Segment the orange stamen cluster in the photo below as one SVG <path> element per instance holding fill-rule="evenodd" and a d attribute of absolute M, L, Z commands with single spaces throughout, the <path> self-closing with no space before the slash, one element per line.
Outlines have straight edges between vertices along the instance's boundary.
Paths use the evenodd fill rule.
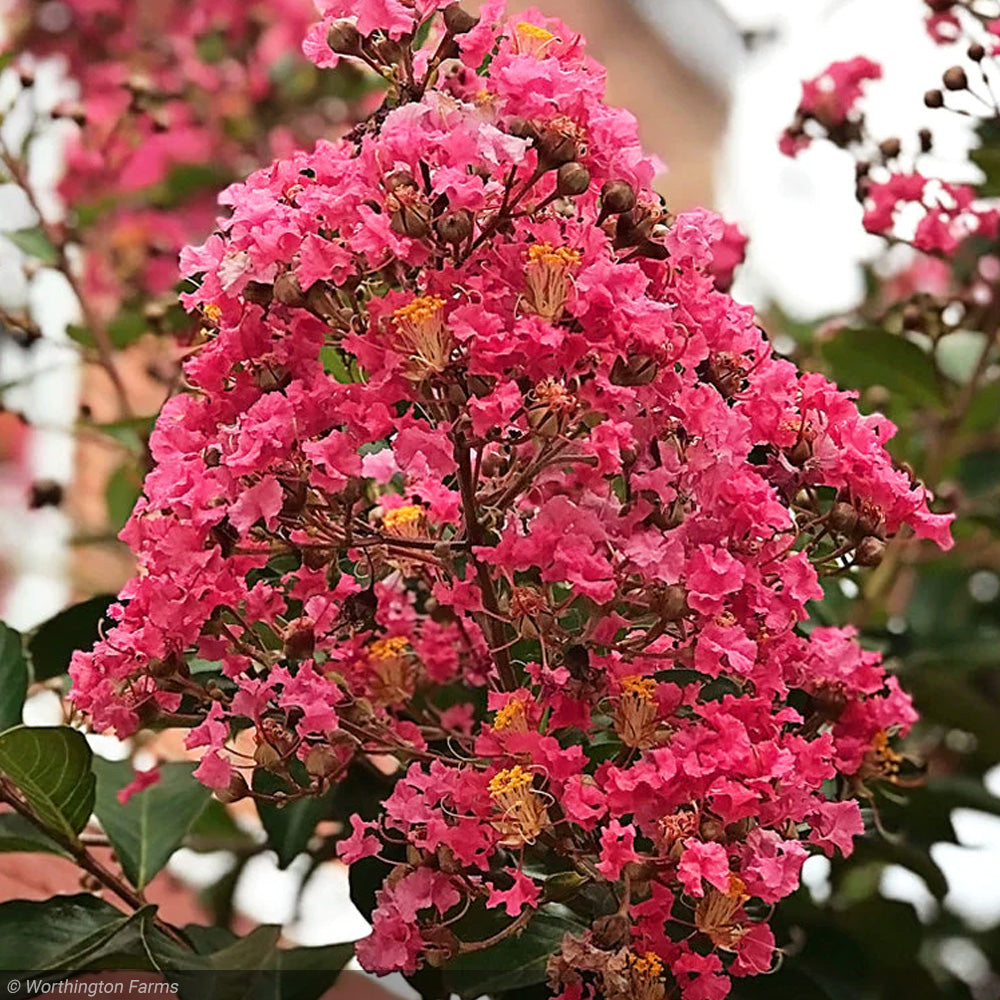
<path fill-rule="evenodd" d="M 548 816 L 542 797 L 533 789 L 533 774 L 518 765 L 499 772 L 492 778 L 488 786 L 490 797 L 501 814 L 493 823 L 494 828 L 504 836 L 501 842 L 504 846 L 515 847 L 534 843 L 541 832 L 548 824 Z"/>
<path fill-rule="evenodd" d="M 526 267 L 526 285 L 524 301 L 529 310 L 548 322 L 558 322 L 562 317 L 569 292 L 572 274 L 581 262 L 582 256 L 579 251 L 565 246 L 555 247 L 547 243 L 536 243 L 528 248 Z"/>
<path fill-rule="evenodd" d="M 621 680 L 621 692 L 615 703 L 613 716 L 616 732 L 626 746 L 637 749 L 644 749 L 656 743 L 658 713 L 659 707 L 655 696 L 656 682 L 652 678 L 637 676 L 628 676 Z"/>
<path fill-rule="evenodd" d="M 395 332 L 394 349 L 407 356 L 405 375 L 412 380 L 420 382 L 435 374 L 440 374 L 449 363 L 454 346 L 454 340 L 445 323 L 445 300 L 439 296 L 430 295 L 417 297 L 393 313 Z"/>
<path fill-rule="evenodd" d="M 537 58 L 543 55 L 556 36 L 546 29 L 529 22 L 522 21 L 516 24 L 514 31 L 513 39 L 516 50 L 521 54 L 531 55 Z"/>

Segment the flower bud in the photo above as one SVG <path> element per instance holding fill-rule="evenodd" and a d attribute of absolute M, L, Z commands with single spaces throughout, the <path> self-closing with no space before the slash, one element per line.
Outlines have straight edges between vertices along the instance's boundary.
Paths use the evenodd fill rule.
<path fill-rule="evenodd" d="M 415 179 L 409 171 L 399 170 L 391 174 L 386 178 L 384 183 L 387 191 L 394 193 L 402 188 L 417 188 L 417 184 Z"/>
<path fill-rule="evenodd" d="M 609 215 L 618 215 L 632 211 L 636 204 L 636 194 L 631 184 L 622 180 L 613 180 L 605 183 L 602 189 L 602 214 Z"/>
<path fill-rule="evenodd" d="M 473 231 L 473 215 L 468 209 L 458 209 L 460 210 L 445 213 L 435 222 L 434 227 L 439 239 L 446 244 L 457 246 L 469 239 Z"/>
<path fill-rule="evenodd" d="M 853 535 L 857 528 L 859 519 L 857 511 L 852 504 L 844 502 L 837 502 L 832 508 L 828 516 L 828 524 L 831 529 L 843 535 Z"/>
<path fill-rule="evenodd" d="M 315 630 L 312 622 L 308 619 L 300 619 L 290 624 L 288 635 L 284 637 L 283 654 L 285 659 L 295 661 L 303 661 L 311 658 L 315 651 Z"/>
<path fill-rule="evenodd" d="M 304 764 L 307 771 L 311 776 L 319 778 L 326 778 L 333 774 L 340 765 L 339 758 L 329 746 L 320 745 L 313 748 L 305 755 Z"/>
<path fill-rule="evenodd" d="M 885 159 L 894 159 L 900 155 L 902 146 L 899 138 L 894 137 L 884 140 L 879 147 L 880 151 Z"/>
<path fill-rule="evenodd" d="M 292 271 L 286 271 L 277 277 L 274 284 L 274 297 L 279 303 L 291 307 L 300 307 L 306 304 L 302 288 L 298 278 Z"/>
<path fill-rule="evenodd" d="M 269 743 L 265 741 L 259 743 L 256 748 L 254 754 L 254 761 L 263 768 L 269 769 L 281 761 L 281 755 L 276 748 Z"/>
<path fill-rule="evenodd" d="M 855 556 L 855 561 L 857 565 L 865 567 L 876 567 L 880 565 L 884 558 L 886 543 L 874 536 L 866 536 L 858 545 Z"/>
<path fill-rule="evenodd" d="M 665 621 L 675 621 L 688 613 L 687 592 L 683 586 L 675 584 L 664 587 L 656 592 L 651 603 L 651 609 Z"/>
<path fill-rule="evenodd" d="M 962 91 L 968 89 L 968 79 L 964 68 L 958 65 L 955 65 L 946 70 L 943 76 L 943 82 L 946 89 L 950 91 Z"/>
<path fill-rule="evenodd" d="M 223 789 L 216 789 L 214 794 L 217 800 L 224 804 L 232 804 L 248 796 L 250 792 L 248 785 L 242 774 L 234 771 L 227 787 Z"/>
<path fill-rule="evenodd" d="M 590 171 L 582 164 L 576 161 L 572 161 L 560 167 L 557 176 L 557 184 L 556 189 L 559 196 L 564 197 L 578 196 L 584 194 L 589 188 L 591 181 Z"/>
<path fill-rule="evenodd" d="M 422 239 L 428 236 L 431 230 L 429 216 L 429 209 L 421 204 L 415 203 L 392 213 L 390 224 L 392 230 L 398 234 L 413 239 Z"/>
<path fill-rule="evenodd" d="M 539 135 L 537 141 L 540 164 L 548 169 L 554 169 L 577 159 L 579 152 L 579 143 L 575 128 L 561 123 L 550 123 Z"/>
<path fill-rule="evenodd" d="M 943 107 L 944 103 L 943 93 L 938 89 L 927 90 L 924 96 L 924 102 L 926 107 L 933 109 L 938 109 Z"/>
<path fill-rule="evenodd" d="M 312 284 L 305 294 L 305 304 L 307 309 L 319 318 L 329 321 L 340 315 L 341 307 L 334 291 L 326 282 L 321 281 Z"/>
<path fill-rule="evenodd" d="M 245 301 L 265 307 L 269 305 L 273 297 L 273 286 L 264 283 L 253 281 L 249 281 L 245 286 L 242 293 Z"/>
<path fill-rule="evenodd" d="M 479 22 L 479 18 L 467 12 L 456 2 L 444 9 L 444 21 L 447 31 L 453 35 L 465 34 L 473 29 Z"/>
<path fill-rule="evenodd" d="M 340 55 L 351 55 L 356 56 L 361 54 L 362 36 L 353 22 L 347 19 L 340 19 L 333 22 L 330 26 L 327 33 L 327 43 L 334 52 Z"/>
<path fill-rule="evenodd" d="M 522 117 L 517 116 L 510 119 L 507 125 L 507 132 L 514 137 L 529 140 L 535 140 L 537 137 L 537 130 L 531 122 Z"/>

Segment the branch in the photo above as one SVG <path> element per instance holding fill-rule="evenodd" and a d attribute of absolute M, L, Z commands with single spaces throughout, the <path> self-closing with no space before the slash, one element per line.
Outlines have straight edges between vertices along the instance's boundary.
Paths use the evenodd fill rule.
<path fill-rule="evenodd" d="M 92 855 L 85 844 L 71 839 L 44 824 L 8 783 L 0 779 L 0 801 L 6 802 L 20 815 L 70 854 L 78 867 L 92 876 L 135 912 L 148 905 L 145 900 L 122 879 L 118 877 Z M 181 932 L 158 917 L 153 917 L 153 923 L 156 928 L 176 943 L 186 948 L 191 947 Z"/>

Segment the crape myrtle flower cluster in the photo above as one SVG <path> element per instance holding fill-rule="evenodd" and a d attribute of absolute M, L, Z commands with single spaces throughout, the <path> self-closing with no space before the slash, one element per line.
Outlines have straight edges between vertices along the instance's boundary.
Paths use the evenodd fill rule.
<path fill-rule="evenodd" d="M 86 231 L 86 286 L 90 300 L 109 308 L 139 288 L 154 295 L 169 291 L 176 282 L 176 255 L 187 242 L 211 230 L 216 208 L 210 184 L 193 172 L 182 191 L 183 205 L 164 186 L 173 173 L 197 166 L 240 177 L 255 165 L 262 149 L 290 147 L 291 136 L 280 120 L 288 108 L 281 81 L 307 65 L 298 49 L 315 12 L 308 0 L 159 0 L 155 3 L 123 3 L 116 0 L 68 0 L 49 4 L 6 0 L 0 7 L 24 86 L 31 87 L 38 58 L 54 54 L 63 60 L 80 93 L 77 99 L 57 106 L 55 115 L 79 126 L 69 143 L 60 195 L 76 214 L 70 221 L 85 222 L 98 212 L 102 224 Z"/>
<path fill-rule="evenodd" d="M 402 855 L 378 892 L 372 934 L 357 947 L 366 969 L 412 973 L 524 933 L 537 913 L 568 906 L 586 929 L 567 935 L 548 967 L 554 997 L 724 998 L 732 977 L 766 973 L 777 961 L 769 909 L 794 890 L 809 852 L 848 853 L 863 824 L 856 796 L 899 770 L 894 742 L 916 719 L 908 697 L 848 629 L 799 629 L 825 578 L 879 564 L 888 541 L 904 527 L 947 548 L 950 517 L 929 512 L 927 493 L 884 450 L 895 428 L 882 416 L 861 417 L 851 395 L 775 356 L 749 309 L 725 293 L 742 239 L 706 210 L 672 216 L 651 187 L 656 165 L 642 153 L 633 116 L 604 104 L 604 75 L 573 30 L 532 10 L 508 21 L 495 1 L 477 19 L 440 0 L 325 1 L 305 49 L 323 67 L 347 57 L 372 65 L 390 86 L 385 107 L 346 138 L 283 158 L 225 192 L 218 233 L 183 254 L 187 306 L 205 325 L 185 364 L 186 391 L 165 405 L 150 444 L 155 464 L 124 537 L 140 562 L 101 644 L 73 658 L 73 701 L 100 728 L 124 737 L 157 720 L 192 725 L 187 744 L 204 752 L 196 775 L 225 801 L 259 794 L 261 772 L 285 779 L 284 800 L 325 792 L 358 757 L 397 758 L 396 781 L 375 823 L 356 819 L 339 847 L 345 861 Z M 497 921 L 495 934 L 474 936 L 467 918 L 480 912 Z M 418 24 L 434 16 L 426 46 L 413 51 Z"/>
<path fill-rule="evenodd" d="M 931 129 L 922 127 L 911 143 L 896 137 L 878 139 L 869 132 L 863 102 L 865 84 L 882 78 L 881 65 L 861 56 L 831 64 L 821 75 L 803 83 L 803 95 L 793 121 L 780 138 L 780 149 L 793 158 L 820 138 L 850 152 L 856 160 L 857 200 L 864 209 L 863 222 L 866 231 L 934 258 L 950 261 L 971 238 L 994 243 L 1000 232 L 1000 213 L 994 200 L 980 198 L 974 186 L 939 177 L 940 165 L 929 166 L 935 141 Z M 928 109 L 948 109 L 969 118 L 994 118 L 999 114 L 995 87 L 1000 84 L 994 57 L 1000 49 L 1000 4 L 953 0 L 924 0 L 929 11 L 925 20 L 931 37 L 942 46 L 965 45 L 967 65 L 956 64 L 945 71 L 939 85 L 923 94 Z"/>

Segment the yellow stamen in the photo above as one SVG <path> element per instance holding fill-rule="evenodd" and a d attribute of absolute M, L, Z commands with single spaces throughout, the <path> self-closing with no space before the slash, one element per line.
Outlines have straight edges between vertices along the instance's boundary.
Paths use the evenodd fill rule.
<path fill-rule="evenodd" d="M 399 538 L 408 538 L 413 539 L 423 537 L 426 533 L 427 518 L 424 509 L 415 505 L 406 505 L 386 512 L 383 519 L 383 528 L 385 533 Z"/>
<path fill-rule="evenodd" d="M 656 743 L 659 707 L 655 697 L 656 683 L 654 679 L 640 676 L 624 677 L 621 683 L 621 692 L 615 705 L 613 717 L 616 731 L 625 745 L 637 749 L 645 749 Z"/>
<path fill-rule="evenodd" d="M 495 731 L 527 732 L 528 728 L 525 703 L 518 699 L 513 699 L 497 711 L 493 727 Z"/>
<path fill-rule="evenodd" d="M 629 951 L 628 956 L 629 986 L 629 1000 L 662 1000 L 665 994 L 664 985 L 662 979 L 664 968 L 663 964 L 659 957 L 653 952 L 647 952 L 641 956 Z"/>
<path fill-rule="evenodd" d="M 567 247 L 555 247 L 547 243 L 536 243 L 529 247 L 527 253 L 525 303 L 532 312 L 550 322 L 557 322 L 562 317 L 570 288 L 572 271 L 581 263 L 582 257 L 580 251 Z"/>
<path fill-rule="evenodd" d="M 222 317 L 223 311 L 219 305 L 215 303 L 208 303 L 203 310 L 207 319 L 214 324 L 218 324 Z"/>
<path fill-rule="evenodd" d="M 634 676 L 629 676 L 622 679 L 621 686 L 623 694 L 627 694 L 632 695 L 644 701 L 653 701 L 655 697 L 656 683 L 654 679 L 646 677 Z"/>
<path fill-rule="evenodd" d="M 422 381 L 434 374 L 440 374 L 449 363 L 454 345 L 452 336 L 445 323 L 445 300 L 439 296 L 419 296 L 393 313 L 396 337 L 392 347 L 408 357 L 405 375 L 413 381 Z"/>
<path fill-rule="evenodd" d="M 369 655 L 372 660 L 379 661 L 391 659 L 405 654 L 409 648 L 409 641 L 404 637 L 399 636 L 375 640 L 369 647 Z"/>
<path fill-rule="evenodd" d="M 541 832 L 549 822 L 543 799 L 532 787 L 533 775 L 519 765 L 499 772 L 491 779 L 488 787 L 491 799 L 502 815 L 493 821 L 494 828 L 503 835 L 502 845 L 512 847 L 533 844 Z"/>
<path fill-rule="evenodd" d="M 369 662 L 374 675 L 371 679 L 371 697 L 377 704 L 385 706 L 397 704 L 405 701 L 412 696 L 416 688 L 417 671 L 411 656 L 410 644 L 406 638 L 397 636 L 374 641 L 368 648 Z"/>
<path fill-rule="evenodd" d="M 556 36 L 546 29 L 529 22 L 520 22 L 515 25 L 514 42 L 517 53 L 541 57 Z"/>
<path fill-rule="evenodd" d="M 731 873 L 729 877 L 729 887 L 726 893 L 722 893 L 714 888 L 709 888 L 705 896 L 698 903 L 695 910 L 695 922 L 698 929 L 708 937 L 716 947 L 726 950 L 734 950 L 735 946 L 746 934 L 746 930 L 735 918 L 748 898 L 745 884 L 741 878 Z"/>

